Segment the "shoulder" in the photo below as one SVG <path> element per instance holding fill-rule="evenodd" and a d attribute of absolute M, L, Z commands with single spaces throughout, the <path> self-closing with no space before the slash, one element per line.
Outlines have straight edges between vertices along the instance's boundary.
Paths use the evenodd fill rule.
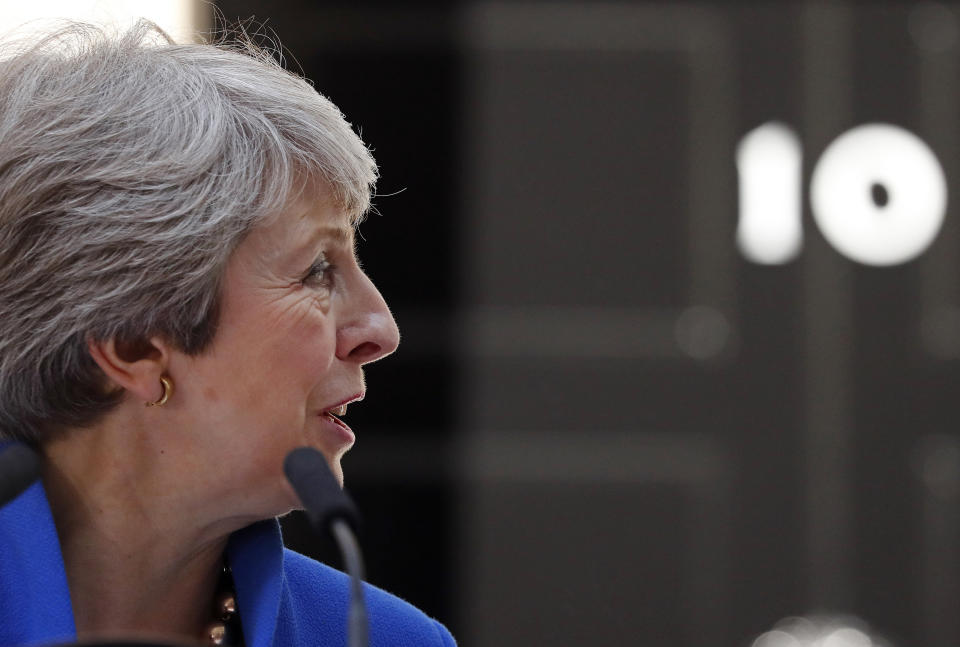
<path fill-rule="evenodd" d="M 288 549 L 284 549 L 284 586 L 291 618 L 299 630 L 306 630 L 314 635 L 346 634 L 347 613 L 349 602 L 349 577 L 344 573 Z M 365 584 L 364 592 L 369 618 L 371 647 L 420 647 L 425 646 L 452 647 L 456 642 L 444 626 L 404 600 L 372 585 Z"/>

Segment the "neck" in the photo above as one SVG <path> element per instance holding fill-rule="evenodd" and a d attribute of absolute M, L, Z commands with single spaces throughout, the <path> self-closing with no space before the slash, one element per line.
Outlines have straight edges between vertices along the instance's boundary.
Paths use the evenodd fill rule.
<path fill-rule="evenodd" d="M 212 602 L 228 534 L 247 523 L 219 516 L 216 492 L 205 489 L 209 483 L 190 484 L 189 477 L 198 471 L 173 468 L 190 460 L 157 445 L 154 437 L 137 428 L 117 429 L 105 424 L 101 427 L 70 431 L 45 445 L 43 479 L 60 539 L 78 634 L 81 639 L 139 637 L 195 641 L 210 620 Z"/>

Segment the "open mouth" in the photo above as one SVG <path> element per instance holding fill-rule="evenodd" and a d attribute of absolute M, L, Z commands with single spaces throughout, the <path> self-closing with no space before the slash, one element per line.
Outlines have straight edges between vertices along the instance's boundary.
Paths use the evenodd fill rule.
<path fill-rule="evenodd" d="M 322 414 L 334 424 L 341 428 L 352 432 L 349 425 L 339 418 L 341 418 L 347 414 L 347 404 L 342 404 L 334 407 L 331 407 L 325 411 Z"/>
<path fill-rule="evenodd" d="M 321 415 L 325 416 L 327 419 L 342 429 L 352 434 L 352 429 L 340 418 L 346 415 L 348 404 L 363 399 L 363 393 L 361 392 L 337 405 L 324 410 Z"/>
<path fill-rule="evenodd" d="M 327 417 L 336 424 L 344 428 L 349 429 L 349 427 L 339 418 L 346 415 L 347 405 L 342 405 L 326 411 L 322 414 Z"/>

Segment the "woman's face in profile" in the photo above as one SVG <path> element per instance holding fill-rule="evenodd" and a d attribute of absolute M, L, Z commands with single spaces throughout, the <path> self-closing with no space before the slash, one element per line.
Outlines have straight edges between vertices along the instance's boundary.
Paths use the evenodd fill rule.
<path fill-rule="evenodd" d="M 289 450 L 306 445 L 320 450 L 342 483 L 341 457 L 354 443 L 353 431 L 329 414 L 344 404 L 362 398 L 365 392 L 362 365 L 394 352 L 399 340 L 397 327 L 382 297 L 358 265 L 354 251 L 354 231 L 346 216 L 321 196 L 307 192 L 276 219 L 252 231 L 231 257 L 223 279 L 219 324 L 211 347 L 197 357 L 174 353 L 169 370 L 176 380 L 176 393 L 167 406 L 177 417 L 198 461 L 205 462 L 192 467 L 207 470 L 220 487 L 233 480 L 251 514 L 267 518 L 297 505 L 297 499 L 283 478 L 282 463 Z"/>

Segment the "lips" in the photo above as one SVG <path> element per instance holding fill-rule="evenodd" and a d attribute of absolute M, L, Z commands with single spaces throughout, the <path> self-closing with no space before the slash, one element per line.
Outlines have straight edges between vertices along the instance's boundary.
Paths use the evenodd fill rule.
<path fill-rule="evenodd" d="M 364 399 L 364 393 L 358 393 L 332 406 L 328 407 L 321 412 L 321 416 L 334 428 L 343 436 L 344 440 L 352 443 L 355 439 L 354 433 L 351 429 L 340 417 L 346 414 L 348 404 Z"/>
<path fill-rule="evenodd" d="M 338 417 L 330 412 L 324 412 L 322 415 L 326 418 L 331 421 L 335 424 L 347 430 L 350 430 L 349 426 Z"/>
<path fill-rule="evenodd" d="M 347 406 L 351 403 L 359 401 L 363 399 L 366 393 L 360 392 L 342 400 L 333 405 L 327 407 L 322 410 L 322 414 L 327 414 L 333 416 L 342 416 L 346 414 Z"/>

